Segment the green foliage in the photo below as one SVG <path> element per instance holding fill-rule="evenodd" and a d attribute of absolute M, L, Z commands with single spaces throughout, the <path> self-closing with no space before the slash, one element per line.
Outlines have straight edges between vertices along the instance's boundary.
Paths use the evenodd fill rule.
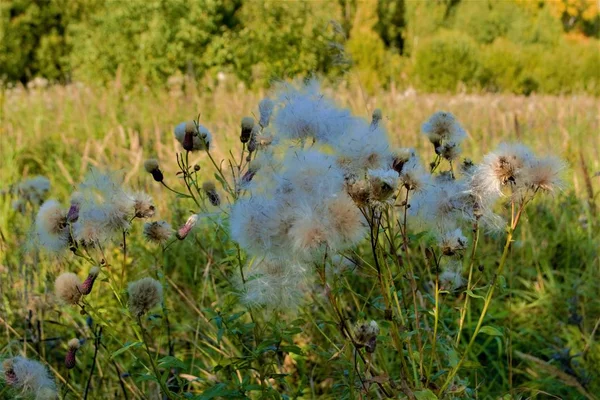
<path fill-rule="evenodd" d="M 479 51 L 475 42 L 468 36 L 459 32 L 451 31 L 443 31 L 420 46 L 417 50 L 415 57 L 415 74 L 419 81 L 419 85 L 426 90 L 439 91 L 455 91 L 459 83 L 463 83 L 467 85 L 475 84 L 479 67 Z"/>

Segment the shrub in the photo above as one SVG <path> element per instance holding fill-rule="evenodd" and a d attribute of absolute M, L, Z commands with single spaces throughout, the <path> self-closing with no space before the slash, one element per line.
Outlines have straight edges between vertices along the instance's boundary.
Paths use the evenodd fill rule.
<path fill-rule="evenodd" d="M 468 36 L 459 32 L 445 31 L 428 40 L 417 48 L 415 59 L 415 74 L 421 87 L 426 90 L 435 91 L 454 91 L 460 82 L 468 85 L 476 82 L 476 75 L 479 68 L 479 50 L 475 42 Z"/>

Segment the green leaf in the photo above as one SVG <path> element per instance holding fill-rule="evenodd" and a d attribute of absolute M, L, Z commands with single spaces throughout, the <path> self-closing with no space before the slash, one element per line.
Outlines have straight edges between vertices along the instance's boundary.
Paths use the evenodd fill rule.
<path fill-rule="evenodd" d="M 438 400 L 438 397 L 430 390 L 428 389 L 416 392 L 413 393 L 418 400 Z"/>
<path fill-rule="evenodd" d="M 471 290 L 466 290 L 467 295 L 473 298 L 477 298 L 485 300 L 486 299 L 482 296 L 474 294 Z"/>
<path fill-rule="evenodd" d="M 483 326 L 480 330 L 481 333 L 484 333 L 491 336 L 503 336 L 503 333 L 498 329 L 494 327 L 487 325 L 489 326 Z"/>
<path fill-rule="evenodd" d="M 280 346 L 280 350 L 284 352 L 298 354 L 298 355 L 302 355 L 303 353 L 301 348 L 295 345 L 288 345 L 284 346 Z"/>
<path fill-rule="evenodd" d="M 186 364 L 182 361 L 172 356 L 165 356 L 158 361 L 158 365 L 161 367 L 166 369 L 171 368 L 185 369 L 186 368 Z"/>
<path fill-rule="evenodd" d="M 117 350 L 111 354 L 111 359 L 112 359 L 130 349 L 138 347 L 142 345 L 144 343 L 137 341 L 135 342 L 130 342 L 126 343 L 123 347 Z"/>

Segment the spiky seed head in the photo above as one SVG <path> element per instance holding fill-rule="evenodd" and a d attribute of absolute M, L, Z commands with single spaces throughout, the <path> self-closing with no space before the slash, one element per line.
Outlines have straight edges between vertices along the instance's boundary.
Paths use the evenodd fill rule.
<path fill-rule="evenodd" d="M 244 117 L 241 122 L 241 129 L 240 140 L 242 143 L 246 143 L 250 140 L 252 132 L 252 130 L 254 126 L 254 119 L 251 117 Z"/>
<path fill-rule="evenodd" d="M 148 312 L 152 308 L 162 301 L 163 291 L 162 285 L 157 280 L 147 277 L 131 283 L 128 286 L 129 302 L 128 304 L 131 314 L 136 317 L 140 317 Z"/>
<path fill-rule="evenodd" d="M 165 221 L 152 221 L 154 222 L 145 223 L 144 225 L 143 234 L 146 239 L 151 242 L 159 244 L 165 244 L 169 239 L 172 236 L 173 232 L 171 225 Z"/>
<path fill-rule="evenodd" d="M 152 202 L 152 198 L 147 194 L 143 192 L 137 192 L 133 195 L 134 205 L 134 213 L 135 217 L 140 218 L 149 218 L 155 215 L 155 207 Z"/>
<path fill-rule="evenodd" d="M 82 295 L 81 286 L 81 282 L 77 275 L 73 273 L 68 272 L 60 274 L 55 281 L 55 292 L 57 296 L 60 300 L 66 304 L 73 305 L 77 304 L 80 299 Z"/>

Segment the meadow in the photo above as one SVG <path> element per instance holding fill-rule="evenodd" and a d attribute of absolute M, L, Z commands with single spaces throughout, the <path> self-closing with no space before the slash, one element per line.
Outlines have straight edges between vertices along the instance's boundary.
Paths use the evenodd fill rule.
<path fill-rule="evenodd" d="M 600 387 L 600 303 L 598 278 L 600 273 L 598 195 L 600 188 L 600 100 L 584 95 L 424 94 L 394 89 L 368 94 L 352 83 L 322 89 L 335 103 L 370 121 L 376 108 L 382 111 L 381 123 L 393 147 L 415 148 L 425 165 L 435 156 L 420 126 L 439 109 L 452 113 L 467 132 L 462 150 L 476 165 L 502 142 L 519 142 L 541 155 L 553 154 L 565 160 L 564 186 L 527 204 L 517 229 L 464 231 L 470 242 L 454 287 L 442 285 L 439 258 L 431 255 L 432 238 L 420 228 L 407 233 L 405 221 L 396 233 L 405 243 L 390 253 L 378 227 L 370 229 L 371 240 L 352 247 L 334 264 L 316 270 L 316 279 L 307 281 L 299 307 L 268 309 L 240 303 L 238 274 L 252 261 L 228 235 L 230 206 L 239 194 L 226 188 L 243 178 L 239 168 L 220 160 L 241 160 L 247 145 L 240 143 L 240 122 L 244 116 L 260 117 L 258 104 L 270 91 L 249 91 L 235 82 L 176 82 L 168 89 L 124 90 L 117 80 L 105 88 L 76 85 L 4 89 L 0 99 L 0 329 L 0 360 L 20 355 L 44 362 L 57 383 L 58 398 L 191 399 L 230 398 L 511 398 L 596 398 Z M 47 197 L 66 203 L 91 170 L 116 170 L 122 185 L 151 195 L 158 219 L 167 221 L 177 230 L 194 214 L 201 216 L 188 237 L 158 246 L 143 238 L 143 223 L 135 221 L 98 253 L 48 255 L 30 239 L 39 204 L 13 208 L 20 195 L 13 188 L 38 174 L 51 180 Z M 75 272 L 83 281 L 92 263 L 102 269 L 93 291 L 79 304 L 69 307 L 56 299 L 55 280 L 63 271 Z M 127 311 L 128 283 L 151 276 L 161 283 L 165 301 L 140 318 Z M 217 171 L 205 152 L 184 152 L 172 133 L 178 123 L 196 118 L 213 133 L 210 154 L 221 171 Z M 360 344 L 349 327 L 373 320 L 378 327 L 370 343 Z M 168 186 L 185 194 L 171 193 L 144 169 L 146 159 L 157 159 Z M 64 361 L 72 338 L 79 339 L 76 363 L 67 368 Z M 194 177 L 191 192 L 204 200 L 198 208 L 185 191 L 186 173 Z M 5 381 L 0 380 L 0 397 L 18 396 Z M 198 189 L 206 179 L 216 181 L 219 189 Z M 502 202 L 495 211 L 511 214 L 510 206 Z M 385 274 L 379 271 L 378 259 L 385 260 Z M 477 256 L 468 256 L 475 238 Z M 211 190 L 219 191 L 219 203 L 211 197 Z M 485 327 L 477 323 L 483 309 Z"/>

